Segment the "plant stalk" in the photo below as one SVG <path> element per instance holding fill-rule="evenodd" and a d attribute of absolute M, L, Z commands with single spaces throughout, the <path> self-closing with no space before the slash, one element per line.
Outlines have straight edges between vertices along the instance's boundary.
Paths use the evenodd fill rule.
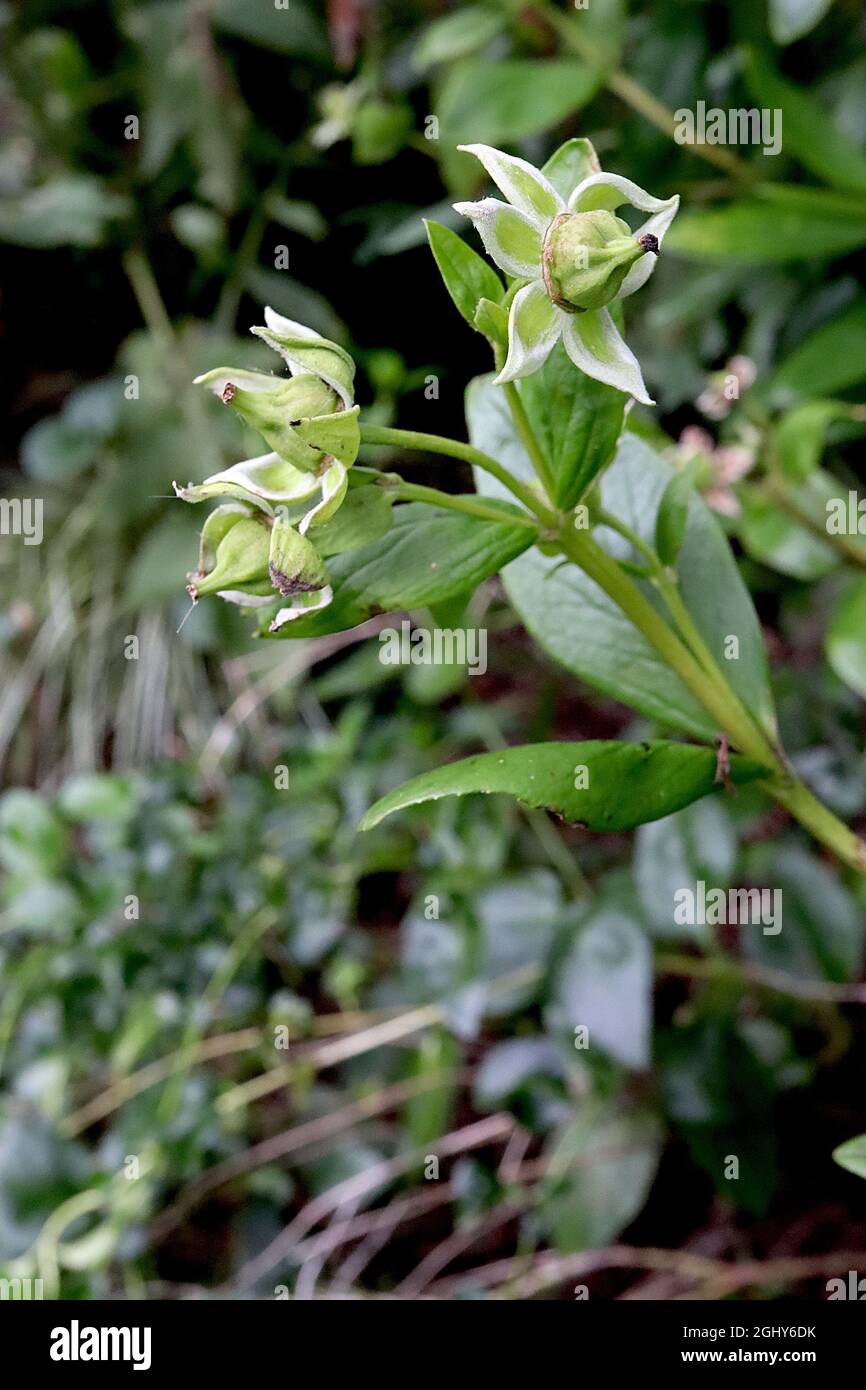
<path fill-rule="evenodd" d="M 362 443 L 433 453 L 454 458 L 469 465 L 478 467 L 491 474 L 546 526 L 555 527 L 557 520 L 533 489 L 517 479 L 497 461 L 470 445 L 444 437 L 421 432 L 362 423 L 360 427 Z"/>
<path fill-rule="evenodd" d="M 789 772 L 780 757 L 718 672 L 708 672 L 664 621 L 635 584 L 588 533 L 573 530 L 561 533 L 561 549 L 616 603 L 664 659 L 742 753 L 766 767 L 771 775 L 761 784 L 804 828 L 848 865 L 866 874 L 866 843 L 858 837 Z"/>

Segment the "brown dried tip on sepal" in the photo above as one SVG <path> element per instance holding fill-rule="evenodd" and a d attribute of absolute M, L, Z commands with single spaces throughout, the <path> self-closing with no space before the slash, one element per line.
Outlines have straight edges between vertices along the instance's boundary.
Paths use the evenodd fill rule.
<path fill-rule="evenodd" d="M 319 590 L 325 586 L 318 579 L 312 580 L 306 579 L 300 576 L 291 576 L 284 573 L 271 564 L 269 568 L 269 576 L 272 583 L 279 593 L 285 596 L 293 595 L 299 593 L 314 592 Z"/>
<path fill-rule="evenodd" d="M 639 244 L 645 252 L 651 253 L 657 256 L 659 253 L 659 243 L 658 238 L 653 234 L 647 233 L 637 238 Z"/>

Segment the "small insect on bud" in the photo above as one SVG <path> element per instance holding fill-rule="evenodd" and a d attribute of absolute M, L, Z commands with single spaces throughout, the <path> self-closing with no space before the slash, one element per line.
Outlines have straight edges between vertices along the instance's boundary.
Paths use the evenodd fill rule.
<path fill-rule="evenodd" d="M 269 530 L 265 519 L 251 516 L 239 518 L 226 532 L 216 547 L 214 567 L 206 574 L 195 572 L 189 575 L 188 591 L 195 602 L 204 596 L 227 590 L 237 590 L 240 586 L 257 585 L 268 579 Z"/>
<path fill-rule="evenodd" d="M 609 211 L 599 209 L 586 212 L 560 214 L 549 226 L 543 249 L 544 280 L 551 299 L 560 307 L 573 313 L 601 308 L 616 298 L 630 267 L 648 251 L 658 251 L 658 242 L 654 236 L 636 238 L 626 223 Z"/>
<path fill-rule="evenodd" d="M 302 535 L 286 520 L 280 516 L 275 521 L 271 532 L 268 569 L 271 582 L 281 595 L 292 595 L 324 589 L 328 583 L 328 576 L 323 561 L 312 543 Z"/>

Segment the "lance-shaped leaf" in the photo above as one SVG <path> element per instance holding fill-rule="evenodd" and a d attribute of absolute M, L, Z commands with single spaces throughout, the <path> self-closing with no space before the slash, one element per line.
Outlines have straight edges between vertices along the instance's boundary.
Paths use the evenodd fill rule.
<path fill-rule="evenodd" d="M 612 459 L 623 424 L 626 399 L 622 392 L 574 369 L 562 345 L 556 345 L 540 371 L 525 379 L 521 388 L 521 396 L 531 423 L 547 460 L 553 482 L 553 500 L 558 507 L 568 511 L 576 505 L 597 476 Z"/>
<path fill-rule="evenodd" d="M 451 229 L 432 221 L 425 222 L 430 247 L 446 288 L 459 312 L 472 327 L 477 327 L 476 314 L 481 300 L 486 299 L 499 304 L 505 289 L 495 271 Z"/>
<path fill-rule="evenodd" d="M 319 335 L 307 327 L 276 313 L 270 308 L 265 308 L 265 326 L 256 326 L 251 331 L 281 355 L 293 374 L 312 373 L 318 376 L 340 396 L 346 410 L 352 409 L 355 366 L 352 358 L 343 348 Z"/>
<path fill-rule="evenodd" d="M 315 547 L 324 558 L 349 552 L 373 543 L 386 534 L 392 524 L 392 498 L 383 487 L 371 484 L 350 489 L 336 514 L 322 524 L 315 527 Z"/>
<path fill-rule="evenodd" d="M 361 829 L 369 829 L 394 812 L 416 804 L 473 793 L 505 793 L 531 807 L 547 809 L 567 821 L 598 832 L 624 831 L 671 814 L 716 789 L 717 759 L 713 751 L 706 748 L 660 740 L 638 743 L 603 741 L 534 744 L 477 755 L 418 776 L 376 802 L 362 819 Z M 758 764 L 736 757 L 731 762 L 731 781 L 748 782 L 767 774 Z"/>

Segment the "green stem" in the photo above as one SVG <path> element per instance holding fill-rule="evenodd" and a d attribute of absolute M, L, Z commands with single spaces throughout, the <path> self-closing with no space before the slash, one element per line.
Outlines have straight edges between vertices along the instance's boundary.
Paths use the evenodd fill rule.
<path fill-rule="evenodd" d="M 834 550 L 847 562 L 866 569 L 866 546 L 856 537 L 828 532 L 822 520 L 800 504 L 791 494 L 786 484 L 778 474 L 768 474 L 762 484 L 757 484 L 757 490 L 774 503 L 794 521 L 801 525 Z"/>
<path fill-rule="evenodd" d="M 554 490 L 552 476 L 546 459 L 539 445 L 527 415 L 517 387 L 513 381 L 502 384 L 516 430 L 530 458 L 548 497 L 552 498 Z"/>
<path fill-rule="evenodd" d="M 782 771 L 779 759 L 763 733 L 756 727 L 733 693 L 724 687 L 710 682 L 706 671 L 631 579 L 588 533 L 577 530 L 561 532 L 561 546 L 564 554 L 582 568 L 631 620 L 716 721 L 720 730 L 728 733 L 741 751 L 776 774 Z"/>
<path fill-rule="evenodd" d="M 507 515 L 473 496 L 459 496 L 421 485 L 408 483 L 392 474 L 395 480 L 393 484 L 385 481 L 385 488 L 401 500 L 422 502 L 502 524 L 504 522 L 522 525 L 537 534 L 539 525 L 529 517 L 521 515 Z"/>
<path fill-rule="evenodd" d="M 612 92 L 666 135 L 673 138 L 676 131 L 676 119 L 674 113 L 661 101 L 623 70 L 613 67 L 604 51 L 590 38 L 579 29 L 579 15 L 567 16 L 545 0 L 535 0 L 534 6 L 560 35 L 566 45 L 600 73 L 605 84 Z M 682 147 L 740 179 L 754 179 L 754 174 L 749 165 L 727 150 L 700 143 L 687 143 Z"/>
<path fill-rule="evenodd" d="M 803 783 L 793 778 L 774 784 L 769 789 L 774 798 L 803 826 L 820 842 L 832 849 L 844 861 L 862 873 L 866 873 L 866 843 L 846 826 L 825 806 L 821 803 Z"/>
<path fill-rule="evenodd" d="M 814 797 L 807 787 L 791 775 L 779 756 L 717 671 L 707 671 L 665 622 L 621 567 L 586 532 L 572 531 L 561 534 L 561 549 L 609 596 L 641 632 L 742 753 L 766 767 L 770 775 L 762 784 L 765 790 L 787 810 L 808 831 L 846 863 L 860 872 L 866 872 L 866 844 Z"/>
<path fill-rule="evenodd" d="M 156 339 L 165 347 L 170 349 L 176 346 L 174 329 L 164 304 L 149 262 L 142 249 L 133 246 L 124 254 L 122 262 L 146 326 Z"/>
<path fill-rule="evenodd" d="M 440 454 L 482 469 L 494 477 L 546 526 L 556 526 L 557 519 L 544 505 L 533 489 L 512 476 L 510 472 L 494 459 L 471 446 L 448 438 L 421 432 L 362 423 L 360 428 L 362 443 Z"/>
<path fill-rule="evenodd" d="M 631 544 L 633 548 L 645 558 L 654 574 L 661 571 L 661 562 L 654 548 L 628 525 L 615 515 L 602 508 L 595 513 L 596 523 L 618 533 Z"/>
<path fill-rule="evenodd" d="M 671 571 L 664 569 L 654 577 L 654 581 L 665 602 L 677 628 L 681 636 L 708 675 L 715 680 L 726 680 L 716 660 L 688 611 L 680 593 L 676 578 Z"/>

